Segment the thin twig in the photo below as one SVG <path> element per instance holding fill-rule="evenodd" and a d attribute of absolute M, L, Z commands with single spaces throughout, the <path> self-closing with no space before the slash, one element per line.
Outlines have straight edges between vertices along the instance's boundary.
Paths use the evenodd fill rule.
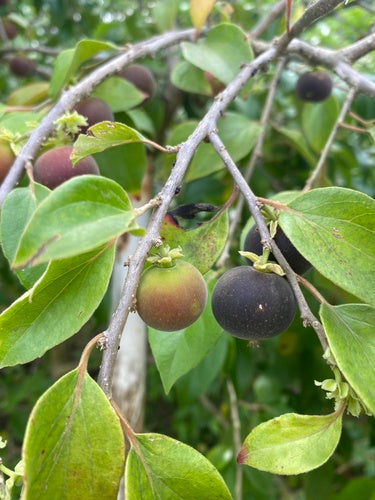
<path fill-rule="evenodd" d="M 233 432 L 233 438 L 235 451 L 236 457 L 240 451 L 242 446 L 241 433 L 241 426 L 238 408 L 238 402 L 236 392 L 233 384 L 231 380 L 227 378 L 227 388 L 229 396 L 231 418 L 232 422 Z M 235 500 L 242 500 L 243 469 L 243 467 L 236 463 L 235 495 Z"/>
<path fill-rule="evenodd" d="M 321 155 L 317 164 L 315 168 L 309 177 L 302 191 L 305 192 L 311 189 L 321 174 L 323 168 L 335 137 L 340 126 L 343 122 L 349 110 L 357 91 L 353 86 L 349 91 L 343 104 L 340 112 L 336 122 L 332 129 L 330 134 L 322 151 Z"/>
<path fill-rule="evenodd" d="M 285 0 L 279 0 L 269 11 L 265 17 L 261 19 L 259 23 L 254 26 L 249 35 L 253 38 L 258 38 L 267 30 L 274 20 L 281 16 L 285 9 Z"/>
<path fill-rule="evenodd" d="M 261 125 L 261 130 L 259 134 L 249 162 L 244 174 L 245 179 L 248 183 L 258 161 L 262 155 L 263 145 L 266 134 L 267 123 L 269 119 L 279 79 L 284 68 L 286 60 L 283 56 L 278 62 L 270 85 L 265 104 L 263 108 L 259 124 Z M 237 203 L 235 213 L 230 225 L 227 239 L 222 254 L 215 265 L 218 267 L 224 267 L 229 257 L 229 250 L 237 227 L 241 220 L 242 212 L 244 204 L 244 198 L 240 196 Z"/>

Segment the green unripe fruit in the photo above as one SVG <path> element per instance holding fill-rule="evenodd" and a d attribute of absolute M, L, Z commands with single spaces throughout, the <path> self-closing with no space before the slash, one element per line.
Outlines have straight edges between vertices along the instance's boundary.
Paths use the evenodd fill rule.
<path fill-rule="evenodd" d="M 22 77 L 26 77 L 31 76 L 35 74 L 36 66 L 35 61 L 32 60 L 26 57 L 21 56 L 17 56 L 12 58 L 9 62 L 9 67 L 11 71 L 14 75 Z"/>
<path fill-rule="evenodd" d="M 154 264 L 143 272 L 137 290 L 137 310 L 139 315 L 146 324 L 156 329 L 164 331 L 175 331 L 183 329 L 195 322 L 202 313 L 207 301 L 207 286 L 200 272 L 192 264 L 179 259 L 170 267 L 161 267 Z"/>
<path fill-rule="evenodd" d="M 83 100 L 76 105 L 75 109 L 78 113 L 86 118 L 89 125 L 81 128 L 81 133 L 86 133 L 89 127 L 97 123 L 104 121 L 113 121 L 114 117 L 113 112 L 105 101 L 98 97 L 90 97 Z"/>
<path fill-rule="evenodd" d="M 333 84 L 331 77 L 326 71 L 314 71 L 302 74 L 299 78 L 296 85 L 296 93 L 300 100 L 311 102 L 319 102 L 324 100 L 330 96 Z"/>
<path fill-rule="evenodd" d="M 147 95 L 146 99 L 152 98 L 155 92 L 156 82 L 153 74 L 150 69 L 145 66 L 138 64 L 134 64 L 124 68 L 119 74 L 121 76 L 133 84 L 137 89 Z"/>
<path fill-rule="evenodd" d="M 274 239 L 276 244 L 292 269 L 298 274 L 302 275 L 304 273 L 312 266 L 298 251 L 287 237 L 280 227 L 278 227 Z M 257 225 L 253 225 L 246 236 L 244 244 L 244 251 L 252 252 L 258 255 L 262 255 L 263 248 L 259 231 Z M 276 260 L 272 253 L 271 252 L 268 259 L 274 261 Z M 247 261 L 251 264 L 253 262 Z"/>
<path fill-rule="evenodd" d="M 4 141 L 0 141 L 0 182 L 2 182 L 6 176 L 10 168 L 14 161 L 15 157 L 14 153 L 13 152 L 8 143 Z"/>
<path fill-rule="evenodd" d="M 70 158 L 73 148 L 72 146 L 62 146 L 50 150 L 44 153 L 36 160 L 33 171 L 35 180 L 51 189 L 53 189 L 72 177 L 85 174 L 100 175 L 99 167 L 92 156 L 88 156 L 77 163 L 74 167 Z"/>
<path fill-rule="evenodd" d="M 214 288 L 212 298 L 212 310 L 215 318 L 222 328 L 235 337 L 250 340 L 257 340 L 266 339 L 277 335 L 287 329 L 294 317 L 296 310 L 296 304 L 293 292 L 287 280 L 277 274 L 260 272 L 251 267 L 245 266 L 241 266 L 230 269 L 220 277 Z"/>

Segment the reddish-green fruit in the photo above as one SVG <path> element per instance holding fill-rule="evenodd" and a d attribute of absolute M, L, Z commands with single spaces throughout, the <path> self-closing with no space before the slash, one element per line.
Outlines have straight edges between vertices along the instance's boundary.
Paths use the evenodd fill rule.
<path fill-rule="evenodd" d="M 146 324 L 156 329 L 164 331 L 174 331 L 184 329 L 196 321 L 203 311 L 207 301 L 207 289 L 206 284 L 200 272 L 191 263 L 178 259 L 172 267 L 160 267 L 154 264 L 143 272 L 137 290 L 137 310 L 140 316 Z"/>
<path fill-rule="evenodd" d="M 298 274 L 302 275 L 304 273 L 312 266 L 298 251 L 287 237 L 280 227 L 278 227 L 274 239 L 276 244 L 292 269 Z M 252 252 L 258 255 L 262 255 L 263 248 L 259 231 L 257 226 L 253 224 L 247 235 L 244 244 L 244 251 Z M 276 260 L 272 253 L 270 253 L 269 260 Z M 249 264 L 253 263 L 248 260 Z"/>
<path fill-rule="evenodd" d="M 13 163 L 14 162 L 15 156 L 8 143 L 3 141 L 0 141 L 0 182 L 2 182 L 6 176 L 10 168 Z"/>
<path fill-rule="evenodd" d="M 296 304 L 293 292 L 287 280 L 277 274 L 260 272 L 251 267 L 245 266 L 239 266 L 228 271 L 220 277 L 214 288 L 212 298 L 212 311 L 217 321 L 221 327 L 235 337 L 251 340 L 257 340 L 266 339 L 277 335 L 287 329 L 294 317 L 296 310 Z"/>
<path fill-rule="evenodd" d="M 36 160 L 33 171 L 35 180 L 51 189 L 53 189 L 72 177 L 87 174 L 100 175 L 100 171 L 96 162 L 92 156 L 88 156 L 79 162 L 73 167 L 70 157 L 73 149 L 72 146 L 62 146 L 50 150 L 44 153 Z"/>
<path fill-rule="evenodd" d="M 9 67 L 11 71 L 14 75 L 24 77 L 31 76 L 35 74 L 36 66 L 35 61 L 32 60 L 26 57 L 21 56 L 17 56 L 12 58 L 9 62 Z"/>
<path fill-rule="evenodd" d="M 329 74 L 324 71 L 314 71 L 302 74 L 299 78 L 296 85 L 296 94 L 301 100 L 309 102 L 319 102 L 324 100 L 330 96 L 333 84 L 332 80 Z"/>
<path fill-rule="evenodd" d="M 88 126 L 86 127 L 81 127 L 81 133 L 86 133 L 89 127 L 97 123 L 104 121 L 113 121 L 114 117 L 113 112 L 105 101 L 98 97 L 90 97 L 83 100 L 76 105 L 75 111 L 87 118 Z"/>
<path fill-rule="evenodd" d="M 147 95 L 147 98 L 152 98 L 155 92 L 156 84 L 155 79 L 152 72 L 146 67 L 142 65 L 138 64 L 133 64 L 123 69 L 119 74 L 121 76 L 130 82 L 142 92 Z"/>
<path fill-rule="evenodd" d="M 18 29 L 16 25 L 10 20 L 9 19 L 5 19 L 3 22 L 3 26 L 7 37 L 9 40 L 13 39 L 17 36 L 18 32 Z"/>

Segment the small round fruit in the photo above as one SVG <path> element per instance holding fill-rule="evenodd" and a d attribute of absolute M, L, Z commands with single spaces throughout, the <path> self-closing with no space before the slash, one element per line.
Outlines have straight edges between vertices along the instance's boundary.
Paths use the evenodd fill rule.
<path fill-rule="evenodd" d="M 319 102 L 324 100 L 330 96 L 333 84 L 331 77 L 326 71 L 314 71 L 312 72 L 307 72 L 301 75 L 298 80 L 296 86 L 296 94 L 301 100 L 309 102 Z"/>
<path fill-rule="evenodd" d="M 8 143 L 4 141 L 0 141 L 0 182 L 2 182 L 6 176 L 15 159 L 15 156 Z"/>
<path fill-rule="evenodd" d="M 207 289 L 206 284 L 200 272 L 191 264 L 183 260 L 178 259 L 172 267 L 160 267 L 156 264 L 146 269 L 141 276 L 137 291 L 137 312 L 146 324 L 156 329 L 164 331 L 176 331 L 186 328 L 197 320 L 203 311 L 207 301 Z"/>
<path fill-rule="evenodd" d="M 212 311 L 217 321 L 221 327 L 235 337 L 251 340 L 257 340 L 266 339 L 277 335 L 286 330 L 293 320 L 296 310 L 296 304 L 293 292 L 287 280 L 280 276 L 273 273 L 264 273 L 247 266 L 241 266 L 230 269 L 220 277 L 214 288 L 212 298 Z"/>
<path fill-rule="evenodd" d="M 72 146 L 62 146 L 47 151 L 37 158 L 33 171 L 35 180 L 51 189 L 53 189 L 72 177 L 87 174 L 100 175 L 99 167 L 92 156 L 88 156 L 77 163 L 74 168 L 70 158 L 73 148 Z"/>
<path fill-rule="evenodd" d="M 124 68 L 119 74 L 121 76 L 133 84 L 136 88 L 142 92 L 147 95 L 147 99 L 152 98 L 155 92 L 156 82 L 152 72 L 145 66 L 138 64 L 134 64 Z"/>
<path fill-rule="evenodd" d="M 279 226 L 273 239 L 294 272 L 301 275 L 311 268 L 311 264 L 304 258 L 287 237 Z M 244 251 L 252 252 L 258 255 L 262 255 L 263 248 L 259 232 L 258 227 L 254 224 L 249 231 L 245 239 L 244 246 Z M 276 260 L 272 253 L 270 253 L 269 260 Z M 253 263 L 248 260 L 249 264 Z"/>
<path fill-rule="evenodd" d="M 11 71 L 14 75 L 22 77 L 26 77 L 31 76 L 35 74 L 36 66 L 35 61 L 32 60 L 26 57 L 21 56 L 17 56 L 12 58 L 9 62 L 9 67 Z"/>
<path fill-rule="evenodd" d="M 79 114 L 84 116 L 87 120 L 88 126 L 81 128 L 81 133 L 85 134 L 90 126 L 103 121 L 113 121 L 114 117 L 113 112 L 105 101 L 98 97 L 90 97 L 83 100 L 76 105 L 75 109 Z"/>

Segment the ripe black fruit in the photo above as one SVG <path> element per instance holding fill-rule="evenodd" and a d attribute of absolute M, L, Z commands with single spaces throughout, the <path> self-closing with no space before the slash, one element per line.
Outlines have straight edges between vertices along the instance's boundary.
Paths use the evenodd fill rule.
<path fill-rule="evenodd" d="M 324 71 L 314 71 L 302 74 L 299 78 L 296 85 L 296 94 L 301 100 L 309 102 L 319 102 L 324 100 L 330 96 L 333 84 L 332 80 L 329 74 Z"/>
<path fill-rule="evenodd" d="M 177 260 L 172 267 L 161 267 L 156 264 L 146 269 L 141 276 L 137 291 L 137 310 L 140 316 L 147 325 L 162 331 L 174 331 L 184 329 L 196 321 L 203 311 L 207 300 L 207 289 L 206 284 L 200 272 L 191 264 L 182 260 Z"/>
<path fill-rule="evenodd" d="M 76 111 L 87 119 L 88 125 L 87 127 L 81 127 L 81 133 L 86 133 L 89 127 L 93 125 L 102 121 L 113 121 L 114 117 L 113 112 L 105 101 L 98 97 L 90 97 L 83 100 L 76 105 L 75 108 Z"/>
<path fill-rule="evenodd" d="M 287 329 L 294 317 L 296 310 L 296 304 L 293 292 L 287 280 L 280 276 L 273 273 L 264 273 L 247 266 L 240 266 L 231 269 L 221 276 L 215 286 L 212 297 L 212 311 L 217 321 L 222 328 L 234 336 L 242 339 L 255 340 L 266 339 L 277 335 Z"/>
<path fill-rule="evenodd" d="M 34 61 L 26 57 L 21 56 L 17 56 L 12 58 L 9 62 L 9 67 L 12 73 L 17 76 L 25 77 L 34 75 L 36 69 L 36 65 Z"/>
<path fill-rule="evenodd" d="M 138 64 L 133 64 L 123 69 L 119 74 L 121 76 L 133 84 L 137 89 L 147 95 L 146 99 L 152 98 L 155 92 L 156 84 L 155 79 L 152 72 L 146 67 L 142 65 Z"/>
<path fill-rule="evenodd" d="M 298 251 L 287 237 L 280 227 L 278 227 L 274 238 L 274 240 L 281 252 L 291 267 L 296 273 L 301 275 L 307 271 L 311 266 L 311 265 Z M 245 239 L 244 246 L 244 251 L 252 252 L 258 255 L 262 255 L 263 248 L 259 231 L 257 226 L 253 225 L 249 231 Z M 272 253 L 269 254 L 269 259 L 274 261 L 276 260 Z"/>
<path fill-rule="evenodd" d="M 44 153 L 36 160 L 33 171 L 35 180 L 51 189 L 53 189 L 72 177 L 87 174 L 100 175 L 100 171 L 96 162 L 92 156 L 88 156 L 77 163 L 75 167 L 73 167 L 70 157 L 73 149 L 72 146 L 62 146 L 50 150 Z"/>

